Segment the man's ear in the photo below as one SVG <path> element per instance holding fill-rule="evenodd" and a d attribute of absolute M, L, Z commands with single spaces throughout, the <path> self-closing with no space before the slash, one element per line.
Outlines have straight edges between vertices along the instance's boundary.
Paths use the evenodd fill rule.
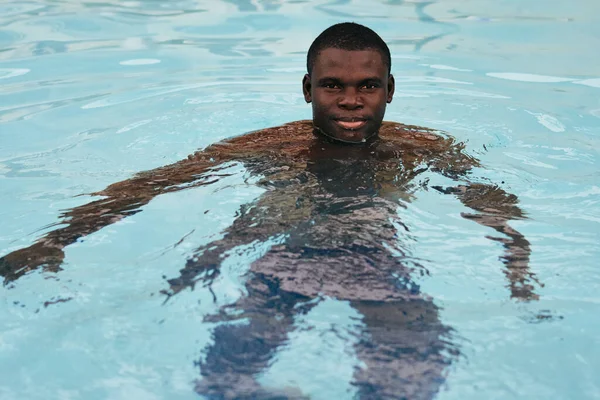
<path fill-rule="evenodd" d="M 303 79 L 302 83 L 302 87 L 305 100 L 308 104 L 312 102 L 311 87 L 311 81 L 310 77 L 307 73 Z"/>
<path fill-rule="evenodd" d="M 390 74 L 388 80 L 388 88 L 387 103 L 391 103 L 392 101 L 395 90 L 395 80 L 393 76 L 393 75 Z"/>

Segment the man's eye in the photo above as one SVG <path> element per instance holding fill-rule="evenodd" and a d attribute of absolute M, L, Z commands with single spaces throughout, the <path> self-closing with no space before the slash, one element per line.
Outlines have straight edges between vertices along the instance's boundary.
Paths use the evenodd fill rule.
<path fill-rule="evenodd" d="M 330 84 L 325 84 L 324 87 L 328 89 L 336 89 L 338 86 L 337 85 L 333 83 L 328 83 Z"/>
<path fill-rule="evenodd" d="M 366 84 L 361 88 L 366 89 L 376 89 L 378 86 L 375 84 Z"/>

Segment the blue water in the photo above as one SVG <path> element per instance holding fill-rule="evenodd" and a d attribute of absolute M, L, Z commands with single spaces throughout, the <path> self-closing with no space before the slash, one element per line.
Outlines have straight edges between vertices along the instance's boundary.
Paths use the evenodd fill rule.
<path fill-rule="evenodd" d="M 385 119 L 445 130 L 466 144 L 467 152 L 483 161 L 485 178 L 517 196 L 529 218 L 510 223 L 531 242 L 531 268 L 543 286 L 536 285 L 539 301 L 511 301 L 501 263 L 502 245 L 485 237 L 496 233 L 459 216 L 468 210 L 455 198 L 424 190 L 399 215 L 412 232 L 405 245 L 430 273 L 415 279 L 440 308 L 440 321 L 453 328 L 452 340 L 462 354 L 451 363 L 438 399 L 600 399 L 600 277 L 597 260 L 600 256 L 600 59 L 600 7 L 596 0 L 576 0 L 572 2 L 455 0 L 422 2 L 361 0 L 333 1 L 248 0 L 83 2 L 69 1 L 20 2 L 8 0 L 0 8 L 0 256 L 31 245 L 57 222 L 62 211 L 91 201 L 89 194 L 144 170 L 176 162 L 192 152 L 225 138 L 311 116 L 300 90 L 306 51 L 315 36 L 332 23 L 353 19 L 374 28 L 391 46 L 397 89 Z M 207 289 L 186 290 L 164 303 L 165 277 L 174 277 L 197 247 L 212 240 L 231 224 L 239 207 L 263 193 L 237 164 L 229 167 L 230 176 L 212 185 L 155 197 L 140 213 L 101 230 L 66 248 L 65 264 L 59 273 L 34 271 L 0 289 L 0 399 L 192 399 L 199 372 L 195 363 L 212 340 L 214 325 L 203 318 L 244 295 L 244 273 L 258 246 L 229 259 L 213 287 L 218 302 Z M 359 338 L 360 316 L 348 303 L 325 297 L 295 324 L 295 330 L 259 379 L 266 387 L 295 389 L 314 399 L 352 398 L 357 391 L 350 383 L 358 360 L 352 346 Z"/>

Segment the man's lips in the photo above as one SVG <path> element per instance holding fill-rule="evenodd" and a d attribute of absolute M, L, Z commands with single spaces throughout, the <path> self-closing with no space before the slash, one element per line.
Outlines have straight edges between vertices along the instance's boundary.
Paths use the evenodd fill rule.
<path fill-rule="evenodd" d="M 367 121 L 366 119 L 362 118 L 337 118 L 333 120 L 337 125 L 344 129 L 349 130 L 355 130 L 359 129 L 365 125 L 366 125 Z"/>

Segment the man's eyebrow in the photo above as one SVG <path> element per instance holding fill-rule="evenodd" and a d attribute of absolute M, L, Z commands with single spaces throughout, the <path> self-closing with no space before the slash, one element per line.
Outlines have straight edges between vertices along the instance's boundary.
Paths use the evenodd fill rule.
<path fill-rule="evenodd" d="M 318 80 L 318 84 L 320 85 L 328 83 L 342 84 L 343 82 L 340 78 L 332 77 L 324 77 Z M 372 76 L 374 77 L 368 77 L 361 80 L 358 84 L 359 86 L 363 85 L 367 83 L 373 83 L 381 85 L 382 83 L 382 79 L 376 76 Z"/>
<path fill-rule="evenodd" d="M 341 83 L 341 81 L 339 78 L 331 77 L 324 77 L 320 79 L 319 79 L 318 83 L 320 84 L 333 82 L 334 83 Z"/>
<path fill-rule="evenodd" d="M 378 77 L 369 77 L 364 79 L 360 82 L 361 84 L 368 83 L 376 83 L 381 84 L 382 82 L 382 80 Z"/>

